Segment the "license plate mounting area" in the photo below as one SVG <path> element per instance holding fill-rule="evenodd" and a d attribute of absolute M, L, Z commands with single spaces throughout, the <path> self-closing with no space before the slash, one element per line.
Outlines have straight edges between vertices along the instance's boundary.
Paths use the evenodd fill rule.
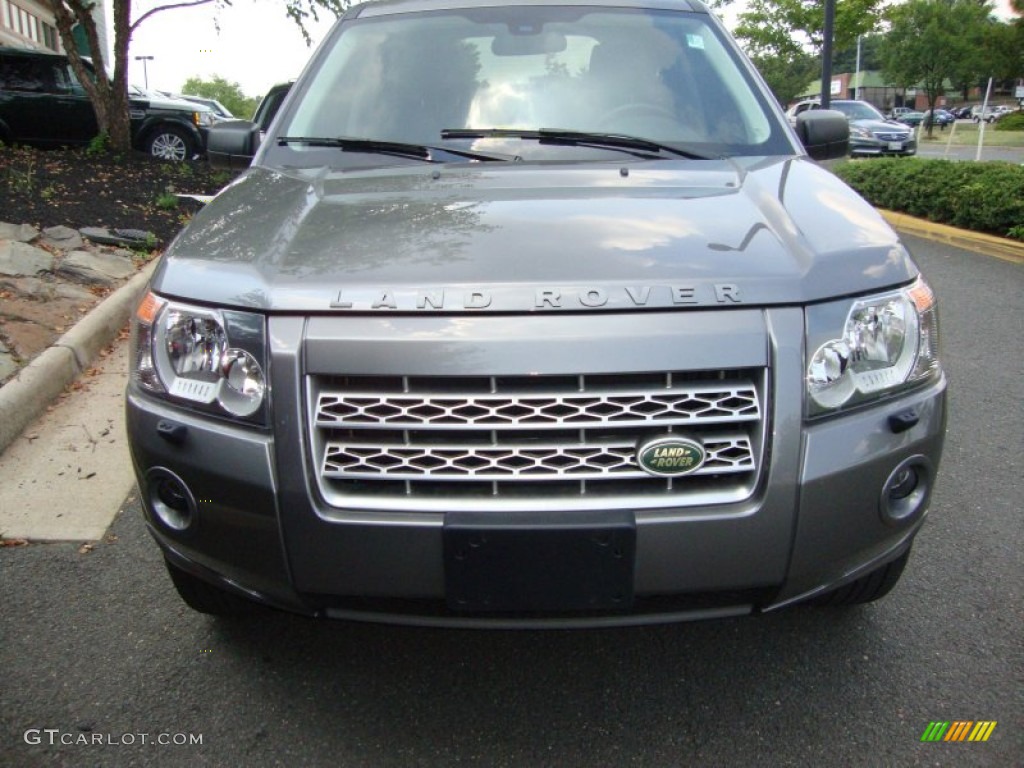
<path fill-rule="evenodd" d="M 443 533 L 446 597 L 449 610 L 461 612 L 549 612 L 626 611 L 632 607 L 636 533 L 635 517 L 632 512 L 610 512 L 558 514 L 457 512 L 446 515 Z"/>

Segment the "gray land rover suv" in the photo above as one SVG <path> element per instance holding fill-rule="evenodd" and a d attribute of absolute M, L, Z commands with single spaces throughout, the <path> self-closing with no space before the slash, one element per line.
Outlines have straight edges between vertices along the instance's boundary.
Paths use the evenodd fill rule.
<path fill-rule="evenodd" d="M 765 85 L 714 16 L 697 0 L 397 0 L 361 5 L 346 12 L 296 82 L 266 138 L 253 123 L 226 123 L 211 130 L 208 152 L 217 163 L 253 156 L 252 166 L 197 215 L 166 252 L 134 317 L 127 423 L 146 519 L 180 594 L 191 607 L 214 614 L 244 610 L 256 602 L 318 616 L 461 626 L 597 626 L 737 615 L 806 602 L 859 603 L 882 597 L 897 582 L 925 517 L 944 441 L 946 383 L 938 358 L 936 300 L 899 238 L 870 206 L 814 161 L 846 154 L 848 121 L 836 111 L 810 110 L 790 126 Z"/>

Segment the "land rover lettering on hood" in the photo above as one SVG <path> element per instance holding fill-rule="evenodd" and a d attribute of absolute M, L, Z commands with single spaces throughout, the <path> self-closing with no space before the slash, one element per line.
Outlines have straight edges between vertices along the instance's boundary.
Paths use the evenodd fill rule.
<path fill-rule="evenodd" d="M 943 444 L 946 384 L 939 358 L 937 300 L 900 239 L 876 212 L 818 162 L 846 154 L 850 124 L 838 111 L 808 110 L 789 125 L 764 83 L 713 15 L 697 0 L 479 3 L 475 0 L 386 0 L 350 8 L 322 43 L 269 127 L 228 120 L 209 129 L 210 161 L 245 170 L 189 223 L 164 255 L 134 316 L 126 421 L 147 523 L 184 602 L 203 613 L 230 614 L 265 605 L 321 617 L 475 627 L 585 627 L 740 615 L 809 602 L 856 603 L 879 599 L 896 585 L 927 512 Z"/>

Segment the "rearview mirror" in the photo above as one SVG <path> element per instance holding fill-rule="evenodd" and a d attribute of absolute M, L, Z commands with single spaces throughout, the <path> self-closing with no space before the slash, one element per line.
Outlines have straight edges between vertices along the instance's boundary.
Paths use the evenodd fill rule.
<path fill-rule="evenodd" d="M 497 56 L 508 56 L 552 54 L 563 52 L 567 47 L 567 39 L 563 34 L 555 32 L 541 32 L 534 34 L 519 34 L 507 32 L 494 38 L 491 48 L 492 53 Z"/>
<path fill-rule="evenodd" d="M 239 170 L 248 168 L 260 144 L 260 127 L 250 121 L 240 120 L 228 120 L 210 127 L 207 136 L 207 155 L 211 166 L 218 169 Z"/>
<path fill-rule="evenodd" d="M 805 110 L 797 116 L 795 127 L 797 135 L 810 157 L 816 160 L 827 160 L 842 157 L 847 154 L 849 145 L 849 123 L 844 113 L 834 110 L 815 110 Z"/>

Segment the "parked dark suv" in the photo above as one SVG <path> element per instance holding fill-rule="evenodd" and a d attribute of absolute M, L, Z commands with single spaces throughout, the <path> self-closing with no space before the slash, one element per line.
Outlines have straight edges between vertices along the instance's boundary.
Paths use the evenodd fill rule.
<path fill-rule="evenodd" d="M 76 77 L 65 56 L 4 47 L 0 47 L 0 141 L 41 146 L 56 146 L 86 144 L 98 134 L 98 126 L 92 103 Z M 190 102 L 129 95 L 129 106 L 133 146 L 156 157 L 178 161 L 191 158 L 205 150 L 205 130 L 213 121 L 213 113 L 205 107 Z"/>

